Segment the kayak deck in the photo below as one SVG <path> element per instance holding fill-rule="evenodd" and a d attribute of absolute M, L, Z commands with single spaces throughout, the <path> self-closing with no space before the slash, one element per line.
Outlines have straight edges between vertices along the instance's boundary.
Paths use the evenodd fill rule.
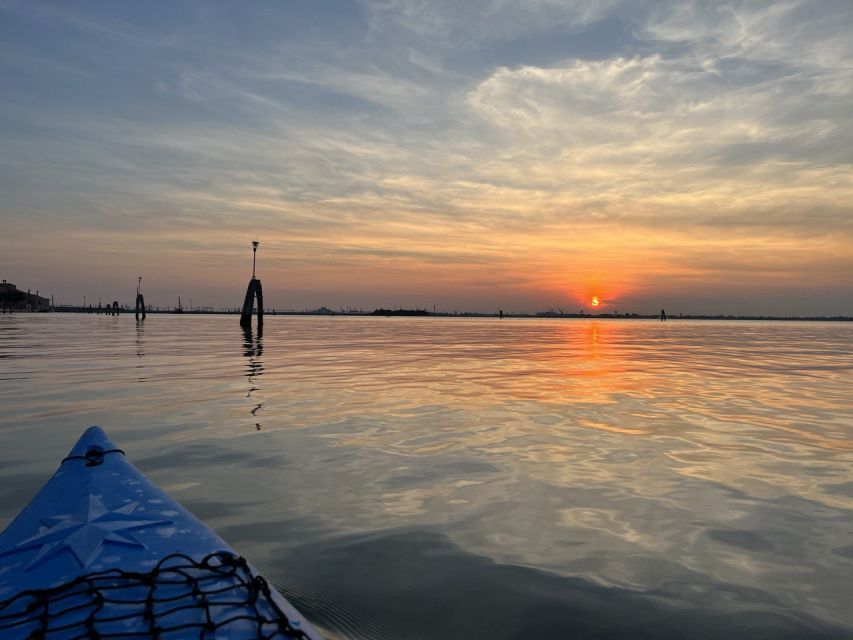
<path fill-rule="evenodd" d="M 90 638 L 159 638 L 163 640 L 190 638 L 321 638 L 297 610 L 225 542 L 139 472 L 97 426 L 86 431 L 51 479 L 0 536 L 0 637 L 68 640 Z"/>

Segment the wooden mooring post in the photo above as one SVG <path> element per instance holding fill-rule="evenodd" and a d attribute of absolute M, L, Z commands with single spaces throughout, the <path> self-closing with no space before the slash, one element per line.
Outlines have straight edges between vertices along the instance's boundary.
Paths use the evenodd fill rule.
<path fill-rule="evenodd" d="M 145 308 L 144 297 L 141 292 L 141 281 L 142 277 L 138 276 L 138 282 L 137 291 L 135 305 L 135 316 L 136 320 L 139 320 L 140 313 L 141 311 L 143 321 L 146 317 L 146 312 Z"/>
<path fill-rule="evenodd" d="M 242 327 L 247 327 L 251 325 L 251 319 L 255 302 L 257 300 L 258 327 L 263 326 L 263 313 L 264 315 L 262 284 L 260 280 L 256 278 L 255 272 L 256 258 L 256 253 L 259 241 L 252 241 L 253 255 L 253 270 L 252 277 L 248 285 L 241 313 L 240 323 Z"/>

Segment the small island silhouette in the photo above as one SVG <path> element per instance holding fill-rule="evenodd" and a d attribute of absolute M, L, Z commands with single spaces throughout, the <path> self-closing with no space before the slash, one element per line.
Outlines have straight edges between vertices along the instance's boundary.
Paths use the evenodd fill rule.
<path fill-rule="evenodd" d="M 386 308 L 382 307 L 370 311 L 350 308 L 333 309 L 324 306 L 314 309 L 286 309 L 266 308 L 265 313 L 271 315 L 369 317 L 474 318 L 522 319 L 568 319 L 661 320 L 661 313 L 607 312 L 594 314 L 586 312 L 571 313 L 559 310 L 550 310 L 531 312 L 485 311 L 432 311 L 425 309 Z M 838 315 L 834 316 L 789 316 L 718 314 L 666 313 L 666 319 L 670 321 L 687 320 L 742 320 L 767 321 L 852 321 L 853 316 Z M 116 308 L 84 307 L 80 305 L 56 305 L 49 308 L 50 312 L 65 313 L 115 313 L 134 313 L 134 308 L 126 303 Z M 242 309 L 205 306 L 196 306 L 191 309 L 181 308 L 180 313 L 185 316 L 204 315 L 241 315 Z M 176 313 L 176 308 L 172 306 L 162 307 L 149 305 L 146 312 L 150 315 Z M 7 307 L 4 311 L 27 311 L 20 307 L 11 309 Z"/>

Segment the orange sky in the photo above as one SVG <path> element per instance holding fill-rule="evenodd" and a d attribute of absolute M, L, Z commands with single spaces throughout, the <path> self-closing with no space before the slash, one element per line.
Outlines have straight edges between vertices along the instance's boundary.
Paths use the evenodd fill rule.
<path fill-rule="evenodd" d="M 439 3 L 419 14 L 416 2 L 350 4 L 342 0 L 336 12 L 284 5 L 263 16 L 246 13 L 243 32 L 189 2 L 180 20 L 145 9 L 13 5 L 0 10 L 11 28 L 0 68 L 6 91 L 0 137 L 6 152 L 0 165 L 1 277 L 71 304 L 102 297 L 132 303 L 138 273 L 151 304 L 173 305 L 178 295 L 202 305 L 238 306 L 250 269 L 250 239 L 260 237 L 259 268 L 269 305 L 281 308 L 402 306 L 484 311 L 589 310 L 592 296 L 600 297 L 599 311 L 818 315 L 853 314 L 853 140 L 852 12 L 800 2 L 763 6 L 723 4 L 708 12 L 702 3 L 657 4 L 628 11 L 618 3 L 501 5 L 481 12 Z"/>

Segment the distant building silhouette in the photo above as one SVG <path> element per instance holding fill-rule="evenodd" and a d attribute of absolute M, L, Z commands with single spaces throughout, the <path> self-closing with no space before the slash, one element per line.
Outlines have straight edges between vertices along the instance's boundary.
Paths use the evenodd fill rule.
<path fill-rule="evenodd" d="M 4 279 L 0 285 L 0 306 L 5 311 L 48 311 L 50 308 L 50 300 L 35 293 L 31 293 L 30 290 L 24 291 L 20 290 L 12 283 L 8 282 Z"/>

